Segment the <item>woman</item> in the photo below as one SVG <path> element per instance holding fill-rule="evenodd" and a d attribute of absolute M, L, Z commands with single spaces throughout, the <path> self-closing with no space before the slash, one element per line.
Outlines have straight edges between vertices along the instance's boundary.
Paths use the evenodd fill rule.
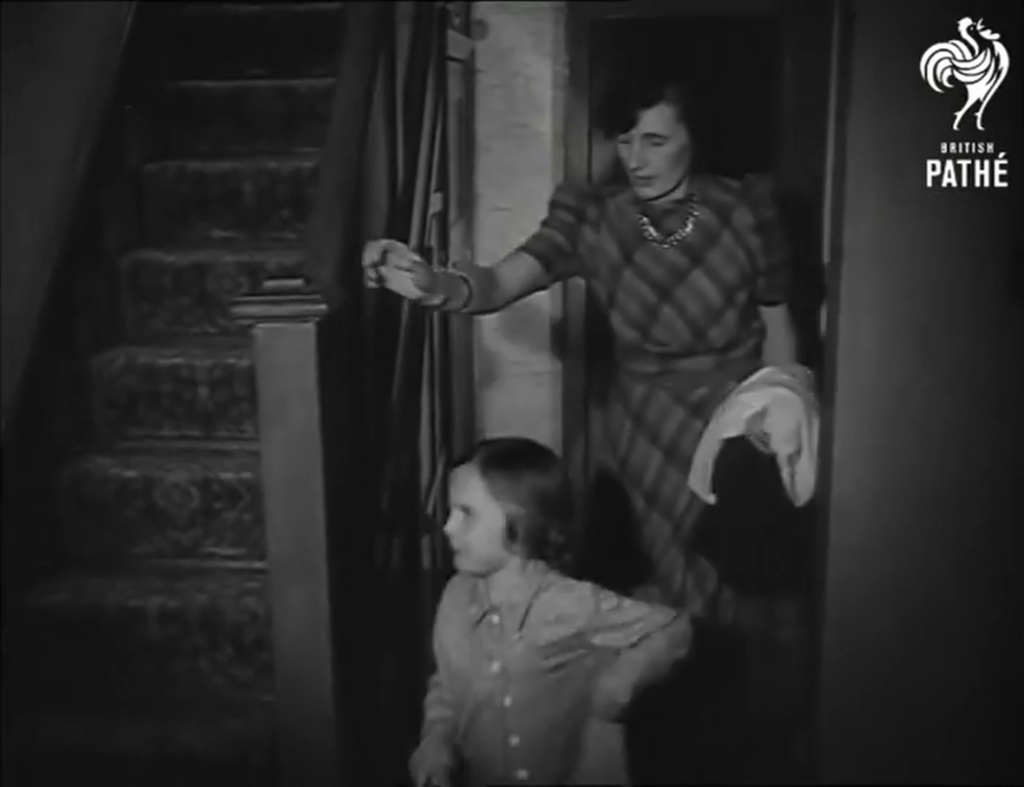
<path fill-rule="evenodd" d="M 556 189 L 541 227 L 518 248 L 490 267 L 465 266 L 459 270 L 433 270 L 402 244 L 392 240 L 372 241 L 364 250 L 363 263 L 368 287 L 385 287 L 424 306 L 472 314 L 488 314 L 571 276 L 585 276 L 607 314 L 614 338 L 615 367 L 605 409 L 607 459 L 629 496 L 642 546 L 653 567 L 650 583 L 658 600 L 684 608 L 699 617 L 715 617 L 719 585 L 714 567 L 688 547 L 703 506 L 687 485 L 692 454 L 716 406 L 732 387 L 763 365 L 796 363 L 795 337 L 787 305 L 788 256 L 768 180 L 754 175 L 739 181 L 693 172 L 692 102 L 685 86 L 669 79 L 646 76 L 625 81 L 609 95 L 598 117 L 599 130 L 615 140 L 625 182 L 586 187 L 563 184 Z"/>

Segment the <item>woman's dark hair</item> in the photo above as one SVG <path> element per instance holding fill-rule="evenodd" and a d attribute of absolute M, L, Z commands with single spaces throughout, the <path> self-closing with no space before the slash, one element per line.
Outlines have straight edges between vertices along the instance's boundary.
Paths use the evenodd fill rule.
<path fill-rule="evenodd" d="M 679 118 L 687 127 L 694 142 L 694 151 L 699 150 L 703 127 L 703 121 L 699 103 L 692 85 L 674 70 L 660 67 L 656 64 L 646 63 L 622 68 L 615 73 L 597 104 L 594 116 L 594 124 L 601 133 L 611 139 L 627 132 L 635 126 L 642 112 L 666 101 L 675 108 Z"/>
<path fill-rule="evenodd" d="M 491 493 L 505 510 L 507 518 L 507 539 L 509 544 L 519 549 L 524 557 L 539 560 L 562 572 L 571 571 L 574 560 L 574 506 L 571 486 L 563 462 L 553 451 L 538 442 L 523 437 L 499 437 L 481 441 L 464 460 L 457 462 L 456 466 L 470 464 L 476 468 Z"/>

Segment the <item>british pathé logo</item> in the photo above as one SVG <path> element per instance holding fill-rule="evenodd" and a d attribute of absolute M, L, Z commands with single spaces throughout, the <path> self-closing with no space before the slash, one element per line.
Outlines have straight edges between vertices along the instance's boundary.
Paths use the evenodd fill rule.
<path fill-rule="evenodd" d="M 962 119 L 972 108 L 977 131 L 984 131 L 983 118 L 986 107 L 1006 77 L 1009 67 L 1010 57 L 998 34 L 985 27 L 981 18 L 975 21 L 968 16 L 958 21 L 959 38 L 934 44 L 925 51 L 919 65 L 921 76 L 933 90 L 940 93 L 962 86 L 966 93 L 964 105 L 954 113 L 952 129 L 959 132 Z M 986 141 L 952 141 L 941 143 L 939 152 L 944 158 L 928 159 L 926 169 L 927 185 L 945 188 L 1000 188 L 1008 186 L 1008 163 L 1005 152 L 996 152 L 994 144 Z"/>
<path fill-rule="evenodd" d="M 921 75 L 934 91 L 941 93 L 954 87 L 953 80 L 963 85 L 968 93 L 963 107 L 954 116 L 953 129 L 958 131 L 961 119 L 971 107 L 975 107 L 975 120 L 978 131 L 984 130 L 983 114 L 990 100 L 1004 80 L 1009 68 L 1009 53 L 1000 40 L 1000 35 L 984 27 L 982 18 L 976 22 L 966 16 L 957 23 L 960 38 L 935 44 L 926 50 L 920 61 Z"/>

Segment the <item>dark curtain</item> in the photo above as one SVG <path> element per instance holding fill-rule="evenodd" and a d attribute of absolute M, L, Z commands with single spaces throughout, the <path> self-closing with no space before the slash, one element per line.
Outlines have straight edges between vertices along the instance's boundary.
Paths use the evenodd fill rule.
<path fill-rule="evenodd" d="M 368 380 L 376 411 L 373 420 L 384 452 L 380 459 L 379 507 L 381 518 L 374 545 L 374 571 L 382 603 L 378 623 L 373 632 L 380 701 L 375 707 L 374 742 L 379 774 L 392 784 L 404 775 L 405 761 L 417 738 L 421 703 L 431 665 L 429 649 L 430 630 L 441 570 L 440 522 L 446 509 L 444 480 L 449 442 L 446 349 L 444 317 L 401 301 L 389 293 L 376 293 L 368 302 L 365 336 L 371 337 Z M 437 265 L 447 264 L 445 105 L 445 53 L 446 15 L 441 4 L 396 2 L 394 37 L 385 53 L 374 106 L 367 183 L 376 207 L 375 221 L 386 220 L 385 236 L 403 240 Z"/>
<path fill-rule="evenodd" d="M 358 674 L 341 674 L 356 690 L 343 692 L 345 735 L 362 771 L 379 783 L 404 783 L 406 762 L 418 736 L 422 701 L 432 662 L 429 640 L 434 608 L 449 569 L 440 527 L 447 510 L 446 481 L 451 433 L 447 318 L 410 305 L 390 293 L 362 288 L 358 253 L 367 239 L 385 237 L 403 240 L 436 265 L 448 264 L 446 81 L 447 11 L 443 2 L 351 3 L 339 70 L 338 95 L 322 172 L 331 166 L 342 174 L 336 183 L 321 183 L 320 204 L 336 204 L 336 213 L 325 212 L 311 221 L 309 249 L 318 248 L 307 260 L 307 273 L 346 316 L 356 408 L 353 414 L 359 513 L 344 525 L 359 530 L 347 543 L 343 562 L 360 577 L 358 583 L 345 583 L 362 597 L 344 602 L 359 613 L 344 630 L 340 648 L 357 648 Z"/>

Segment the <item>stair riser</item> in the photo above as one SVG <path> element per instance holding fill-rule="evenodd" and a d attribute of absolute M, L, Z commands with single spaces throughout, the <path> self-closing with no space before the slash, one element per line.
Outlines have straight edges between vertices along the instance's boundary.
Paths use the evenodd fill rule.
<path fill-rule="evenodd" d="M 271 82 L 191 83 L 168 85 L 157 108 L 145 111 L 152 132 L 150 157 L 159 159 L 276 154 L 320 149 L 325 141 L 334 87 L 333 79 L 295 82 Z"/>
<path fill-rule="evenodd" d="M 168 718 L 164 712 L 122 715 L 94 712 L 72 714 L 41 710 L 22 721 L 9 737 L 11 745 L 5 752 L 5 766 L 9 753 L 13 783 L 23 787 L 69 784 L 68 773 L 74 773 L 76 784 L 92 784 L 158 787 L 221 787 L 232 784 L 272 787 L 279 784 L 274 716 L 272 705 L 259 704 L 223 713 L 203 713 Z"/>
<path fill-rule="evenodd" d="M 34 624 L 26 635 L 35 660 L 27 677 L 41 706 L 84 707 L 132 706 L 245 703 L 274 693 L 269 618 L 262 584 L 249 589 L 232 593 L 220 587 L 208 598 L 170 596 L 163 598 L 111 598 L 104 603 L 83 604 L 72 598 L 50 598 L 31 608 Z"/>
<path fill-rule="evenodd" d="M 49 741 L 31 746 L 31 750 L 12 757 L 12 783 L 20 787 L 50 787 L 69 784 L 98 784 L 107 787 L 133 787 L 140 784 L 149 787 L 221 787 L 230 783 L 250 787 L 276 787 L 280 784 L 271 755 L 266 753 L 272 742 L 253 735 L 250 756 L 244 753 L 233 758 L 216 753 L 211 759 L 168 753 L 159 744 L 142 754 L 117 752 L 106 755 L 97 754 L 80 746 L 75 748 L 75 742 Z M 68 782 L 68 776 L 72 772 L 75 776 L 74 782 Z"/>
<path fill-rule="evenodd" d="M 74 464 L 64 476 L 61 490 L 63 539 L 66 556 L 76 560 L 103 563 L 143 559 L 197 559 L 263 561 L 266 557 L 258 461 L 238 462 L 236 467 L 209 465 L 197 460 L 180 459 L 158 463 L 91 457 Z"/>
<path fill-rule="evenodd" d="M 231 319 L 230 310 L 232 302 L 240 296 L 256 291 L 267 277 L 302 275 L 301 258 L 257 259 L 236 254 L 228 256 L 211 253 L 208 257 L 183 261 L 172 256 L 155 254 L 130 258 L 122 266 L 126 327 L 130 340 L 141 342 L 179 336 L 247 335 L 252 328 Z"/>
<path fill-rule="evenodd" d="M 236 78 L 333 76 L 336 72 L 338 52 L 343 31 L 344 10 L 331 8 L 301 10 L 287 4 L 255 13 L 217 13 L 214 9 L 186 13 L 154 4 L 150 9 L 143 4 L 137 32 L 146 47 L 143 57 L 143 68 L 163 79 L 232 79 Z"/>
<path fill-rule="evenodd" d="M 158 437 L 204 439 L 254 439 L 257 435 L 255 375 L 252 357 L 162 357 L 128 351 L 101 356 L 94 363 L 94 395 L 96 402 L 98 431 L 106 440 L 154 438 Z"/>
<path fill-rule="evenodd" d="M 144 224 L 143 233 L 148 245 L 199 245 L 212 241 L 289 241 L 300 243 L 316 189 L 317 169 L 315 160 L 243 160 L 225 162 L 171 161 L 147 165 L 142 171 Z"/>

